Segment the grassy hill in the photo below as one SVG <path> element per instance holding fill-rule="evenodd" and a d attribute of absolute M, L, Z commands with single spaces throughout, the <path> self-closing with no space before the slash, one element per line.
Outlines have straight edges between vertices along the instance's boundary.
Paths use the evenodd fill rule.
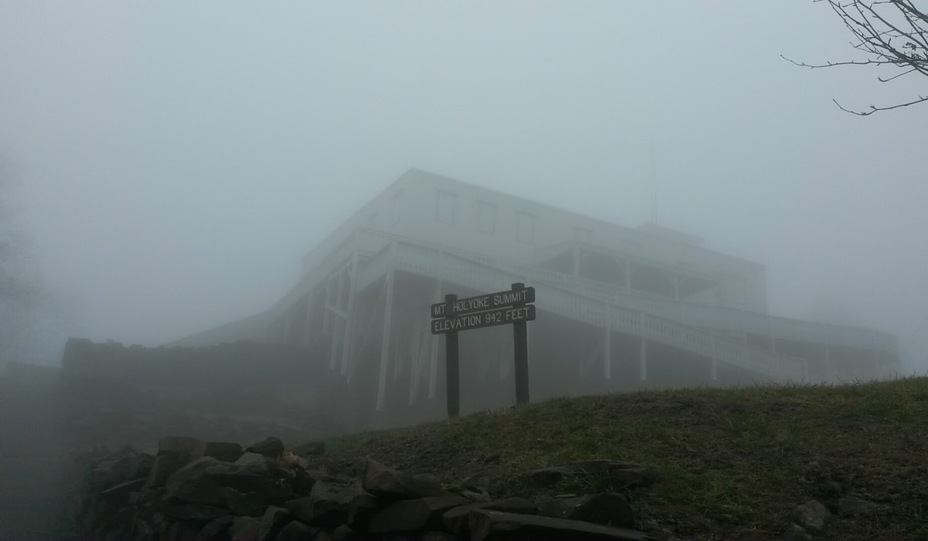
<path fill-rule="evenodd" d="M 816 539 L 928 539 L 928 378 L 910 378 L 888 382 L 835 386 L 793 386 L 676 390 L 554 400 L 405 429 L 359 435 L 332 441 L 329 459 L 339 468 L 349 467 L 366 455 L 403 470 L 433 472 L 449 484 L 460 484 L 473 476 L 481 477 L 493 496 L 523 495 L 534 499 L 560 493 L 623 490 L 591 475 L 547 488 L 534 487 L 521 476 L 527 471 L 569 461 L 597 458 L 639 463 L 656 469 L 661 478 L 654 486 L 626 493 L 644 528 L 662 527 L 685 539 L 781 539 L 796 506 L 815 498 L 836 514 Z M 847 502 L 867 503 L 855 511 Z"/>

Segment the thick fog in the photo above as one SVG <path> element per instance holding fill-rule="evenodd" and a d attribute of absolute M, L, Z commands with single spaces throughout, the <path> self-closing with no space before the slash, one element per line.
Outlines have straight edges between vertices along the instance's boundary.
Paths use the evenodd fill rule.
<path fill-rule="evenodd" d="M 913 76 L 882 85 L 864 68 L 810 70 L 793 66 L 779 55 L 812 62 L 855 58 L 847 31 L 826 5 L 806 0 L 754 2 L 461 2 L 457 3 L 47 2 L 8 0 L 0 3 L 0 153 L 13 164 L 18 188 L 0 195 L 14 200 L 46 287 L 56 295 L 65 334 L 155 346 L 267 308 L 298 280 L 300 257 L 411 166 L 629 226 L 654 221 L 704 238 L 706 247 L 766 264 L 771 314 L 876 327 L 899 335 L 906 370 L 928 370 L 928 291 L 925 287 L 928 186 L 923 160 L 928 105 L 859 118 L 840 111 L 831 100 L 859 109 L 918 97 L 928 81 Z"/>

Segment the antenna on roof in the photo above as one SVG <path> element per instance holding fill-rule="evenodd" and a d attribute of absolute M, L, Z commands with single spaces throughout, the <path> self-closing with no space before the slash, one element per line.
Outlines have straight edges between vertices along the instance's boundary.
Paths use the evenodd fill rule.
<path fill-rule="evenodd" d="M 650 222 L 656 224 L 659 220 L 658 193 L 657 179 L 655 171 L 654 152 L 653 145 L 649 149 L 649 182 L 651 194 L 650 217 Z"/>

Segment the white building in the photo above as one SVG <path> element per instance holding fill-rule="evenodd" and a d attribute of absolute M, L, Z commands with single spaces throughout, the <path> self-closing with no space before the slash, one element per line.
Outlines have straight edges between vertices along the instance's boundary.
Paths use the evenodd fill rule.
<path fill-rule="evenodd" d="M 461 297 L 508 289 L 519 281 L 536 288 L 537 321 L 529 323 L 531 398 L 658 386 L 738 384 L 762 381 L 817 381 L 869 379 L 885 376 L 898 368 L 897 338 L 879 331 L 776 317 L 768 314 L 764 266 L 706 249 L 696 237 L 651 224 L 631 229 L 419 170 L 410 170 L 354 215 L 305 257 L 302 280 L 266 314 L 194 338 L 190 343 L 249 336 L 318 347 L 331 369 L 339 372 L 375 410 L 411 409 L 441 413 L 444 404 L 443 337 L 431 335 L 429 306 L 451 292 Z M 511 327 L 505 326 L 461 332 L 462 407 L 464 411 L 513 403 Z"/>

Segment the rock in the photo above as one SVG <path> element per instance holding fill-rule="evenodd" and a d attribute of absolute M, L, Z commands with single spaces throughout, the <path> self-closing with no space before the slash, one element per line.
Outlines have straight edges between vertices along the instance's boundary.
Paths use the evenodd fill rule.
<path fill-rule="evenodd" d="M 472 541 L 483 541 L 488 539 L 501 540 L 569 539 L 576 540 L 585 539 L 625 541 L 647 541 L 647 536 L 642 532 L 629 529 L 617 528 L 584 522 L 533 515 L 527 515 L 485 510 L 473 510 L 470 515 L 469 526 Z"/>
<path fill-rule="evenodd" d="M 447 495 L 397 501 L 383 509 L 372 514 L 368 523 L 367 532 L 371 534 L 380 534 L 421 530 L 440 525 L 443 513 L 468 502 L 463 496 L 449 494 Z"/>
<path fill-rule="evenodd" d="M 796 507 L 793 511 L 793 518 L 796 523 L 804 529 L 818 532 L 822 530 L 827 522 L 830 518 L 830 513 L 824 505 L 815 500 L 810 500 L 805 503 Z"/>
<path fill-rule="evenodd" d="M 635 515 L 627 501 L 622 495 L 613 493 L 605 493 L 565 498 L 557 498 L 540 504 L 539 514 L 557 518 L 576 520 L 623 528 L 633 528 L 635 524 Z"/>
<path fill-rule="evenodd" d="M 223 508 L 219 507 L 196 503 L 187 503 L 185 504 L 162 504 L 158 506 L 158 510 L 166 516 L 172 519 L 205 524 L 223 516 L 229 515 L 229 511 Z"/>
<path fill-rule="evenodd" d="M 177 436 L 169 436 L 159 438 L 157 456 L 170 455 L 179 461 L 182 465 L 201 457 L 204 444 L 202 440 L 193 437 Z"/>
<path fill-rule="evenodd" d="M 316 530 L 301 522 L 294 520 L 283 526 L 277 535 L 276 541 L 304 541 L 312 539 L 317 530 Z"/>
<path fill-rule="evenodd" d="M 272 506 L 268 508 L 262 518 L 258 538 L 261 541 L 273 541 L 286 522 L 290 520 L 290 516 L 286 509 Z"/>
<path fill-rule="evenodd" d="M 211 457 L 203 457 L 186 465 L 170 476 L 166 482 L 166 491 L 163 500 L 174 500 L 218 506 L 223 504 L 223 500 L 220 486 L 212 476 L 220 470 L 218 465 L 223 464 Z"/>
<path fill-rule="evenodd" d="M 368 459 L 365 468 L 362 485 L 364 489 L 374 495 L 396 498 L 419 498 L 442 495 L 446 494 L 437 478 L 430 475 L 418 475 L 412 476 L 408 474 L 383 465 L 373 460 Z"/>
<path fill-rule="evenodd" d="M 235 462 L 235 465 L 255 471 L 265 471 L 271 467 L 271 463 L 268 457 L 262 454 L 248 451 L 242 454 Z"/>
<path fill-rule="evenodd" d="M 462 486 L 463 488 L 472 490 L 478 492 L 485 492 L 487 487 L 491 483 L 489 478 L 486 474 L 478 473 L 472 475 L 462 482 Z"/>
<path fill-rule="evenodd" d="M 325 443 L 322 441 L 310 441 L 290 448 L 289 451 L 295 455 L 303 457 L 315 455 L 322 455 L 325 451 Z"/>
<path fill-rule="evenodd" d="M 454 533 L 463 534 L 467 533 L 468 529 L 468 523 L 470 512 L 477 509 L 482 509 L 508 512 L 522 514 L 536 514 L 538 511 L 538 506 L 534 503 L 526 499 L 516 497 L 502 500 L 483 502 L 475 502 L 459 506 L 451 509 L 444 513 L 442 517 L 443 522 L 448 529 Z"/>
<path fill-rule="evenodd" d="M 602 481 L 618 485 L 623 488 L 634 488 L 650 486 L 658 479 L 657 473 L 653 469 L 636 464 L 616 462 L 607 460 L 589 460 L 562 464 L 534 471 L 529 474 L 529 478 L 538 486 L 550 486 L 560 481 L 566 477 L 594 476 L 602 479 Z"/>
<path fill-rule="evenodd" d="M 212 457 L 203 457 L 188 464 L 169 477 L 166 484 L 165 500 L 174 500 L 218 506 L 225 504 L 223 492 L 223 487 L 230 487 L 242 492 L 257 492 L 270 503 L 286 501 L 292 494 L 291 490 L 269 475 L 261 475 L 262 471 L 249 465 L 242 466 L 219 461 Z"/>
<path fill-rule="evenodd" d="M 92 461 L 88 469 L 87 485 L 90 492 L 99 492 L 128 481 L 148 476 L 155 458 L 130 446 L 126 446 L 117 452 L 104 456 Z"/>
<path fill-rule="evenodd" d="M 427 541 L 461 541 L 460 537 L 445 531 L 431 531 L 422 533 L 416 536 L 416 540 Z"/>
<path fill-rule="evenodd" d="M 311 526 L 334 528 L 340 524 L 354 524 L 358 518 L 377 508 L 378 504 L 376 498 L 356 485 L 344 486 L 334 485 L 320 481 L 315 484 L 309 496 L 288 501 L 287 508 L 293 516 Z"/>
<path fill-rule="evenodd" d="M 228 462 L 235 462 L 244 454 L 241 447 L 238 443 L 218 442 L 208 442 L 203 445 L 200 455 L 212 457 L 218 460 Z"/>
<path fill-rule="evenodd" d="M 294 494 L 299 495 L 308 495 L 317 480 L 318 479 L 311 474 L 301 469 L 293 470 L 293 476 L 292 483 Z"/>
<path fill-rule="evenodd" d="M 195 541 L 226 541 L 229 537 L 229 530 L 236 518 L 228 514 L 215 519 L 207 524 L 199 533 Z"/>
<path fill-rule="evenodd" d="M 305 497 L 297 498 L 286 502 L 286 508 L 295 519 L 312 525 L 315 517 L 314 502 L 312 497 L 307 496 Z"/>
<path fill-rule="evenodd" d="M 195 526 L 182 522 L 172 522 L 167 528 L 165 534 L 160 537 L 161 541 L 187 541 L 197 538 L 200 532 Z M 129 539 L 132 537 L 126 537 L 125 539 Z"/>
<path fill-rule="evenodd" d="M 332 531 L 331 536 L 332 541 L 354 541 L 360 538 L 359 534 L 352 528 L 344 524 L 338 526 Z"/>
<path fill-rule="evenodd" d="M 223 487 L 221 490 L 221 495 L 224 505 L 236 515 L 258 517 L 263 516 L 269 504 L 266 498 L 255 492 L 242 492 L 230 487 Z"/>
<path fill-rule="evenodd" d="M 163 487 L 170 476 L 186 464 L 187 460 L 176 454 L 172 453 L 164 453 L 155 457 L 146 486 L 153 488 Z"/>
<path fill-rule="evenodd" d="M 259 539 L 262 521 L 262 518 L 244 517 L 235 517 L 234 521 L 229 530 L 229 537 L 231 541 L 254 541 Z"/>
<path fill-rule="evenodd" d="M 280 439 L 273 437 L 269 437 L 269 438 L 253 444 L 246 448 L 246 452 L 257 453 L 272 458 L 278 458 L 283 454 L 285 447 Z"/>
<path fill-rule="evenodd" d="M 812 537 L 801 527 L 793 522 L 786 530 L 782 538 L 782 541 L 811 541 Z"/>
<path fill-rule="evenodd" d="M 488 502 L 493 501 L 493 499 L 489 494 L 489 493 L 483 490 L 477 491 L 466 489 L 462 489 L 458 491 L 455 491 L 469 500 L 475 502 Z"/>
<path fill-rule="evenodd" d="M 140 478 L 138 479 L 130 480 L 111 487 L 101 492 L 100 496 L 106 498 L 126 502 L 130 500 L 130 494 L 141 490 L 145 485 L 148 479 L 144 478 Z"/>

